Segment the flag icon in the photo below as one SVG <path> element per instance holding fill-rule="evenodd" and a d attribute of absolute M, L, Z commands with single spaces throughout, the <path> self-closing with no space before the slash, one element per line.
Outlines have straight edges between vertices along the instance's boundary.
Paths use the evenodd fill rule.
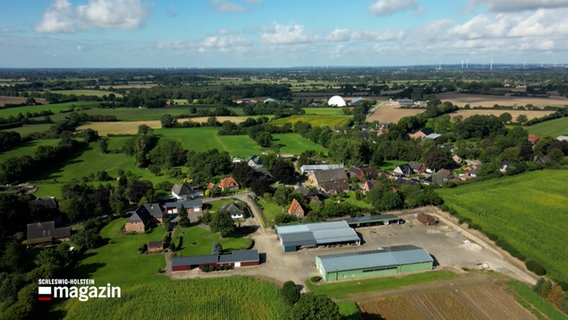
<path fill-rule="evenodd" d="M 40 287 L 42 286 L 38 287 L 38 301 L 51 301 L 52 299 L 52 295 L 51 297 L 52 292 L 51 287 Z"/>

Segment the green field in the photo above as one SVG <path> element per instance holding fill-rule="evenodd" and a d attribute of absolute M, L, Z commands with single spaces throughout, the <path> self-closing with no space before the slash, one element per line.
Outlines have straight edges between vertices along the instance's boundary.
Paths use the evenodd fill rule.
<path fill-rule="evenodd" d="M 198 152 L 204 152 L 213 149 L 217 149 L 220 151 L 227 151 L 230 155 L 245 158 L 253 154 L 259 154 L 261 150 L 257 143 L 251 139 L 248 135 L 228 136 L 223 136 L 217 135 L 218 128 L 212 127 L 201 127 L 199 128 L 183 128 L 161 129 L 154 130 L 154 133 L 159 135 L 164 138 L 175 140 L 181 142 L 184 148 Z"/>
<path fill-rule="evenodd" d="M 2 130 L 3 131 L 10 131 L 17 132 L 23 137 L 35 132 L 42 133 L 48 131 L 53 124 L 49 123 L 45 123 L 47 124 L 26 125 L 19 127 Z"/>
<path fill-rule="evenodd" d="M 28 142 L 21 146 L 21 147 L 3 152 L 0 153 L 0 163 L 11 157 L 32 156 L 33 158 L 36 148 L 41 145 L 48 146 L 57 146 L 60 140 L 58 139 L 46 139 L 44 140 L 36 140 Z"/>
<path fill-rule="evenodd" d="M 16 116 L 20 113 L 24 114 L 24 115 L 28 112 L 38 112 L 50 110 L 55 114 L 50 117 L 54 120 L 59 117 L 63 118 L 66 115 L 59 112 L 69 110 L 73 107 L 77 108 L 86 107 L 94 107 L 98 106 L 98 102 L 66 102 L 68 103 L 49 104 L 30 106 L 25 106 L 10 108 L 0 108 L 0 117 L 6 118 L 10 116 Z"/>
<path fill-rule="evenodd" d="M 514 291 L 513 295 L 518 302 L 524 307 L 531 312 L 540 319 L 543 319 L 543 314 L 547 316 L 544 319 L 561 320 L 567 318 L 561 313 L 549 302 L 540 296 L 529 287 L 525 284 L 517 281 L 509 281 L 508 284 Z"/>
<path fill-rule="evenodd" d="M 178 246 L 179 237 L 183 237 L 182 245 L 182 249 L 176 252 L 176 256 L 182 256 L 203 255 L 210 254 L 214 242 L 219 242 L 224 250 L 230 251 L 235 250 L 242 250 L 249 249 L 252 244 L 252 240 L 248 238 L 243 238 L 223 237 L 222 239 L 218 233 L 213 233 L 198 226 L 192 226 L 187 228 L 183 228 L 177 227 L 174 237 L 174 244 Z"/>
<path fill-rule="evenodd" d="M 305 283 L 311 292 L 319 294 L 324 294 L 330 297 L 338 299 L 346 299 L 350 294 L 367 293 L 379 290 L 390 290 L 407 286 L 420 284 L 432 281 L 445 280 L 449 280 L 456 277 L 455 273 L 448 271 L 434 271 L 432 272 L 427 272 L 407 275 L 402 277 L 384 277 L 364 279 L 349 281 L 344 281 L 315 285 L 309 280 Z"/>
<path fill-rule="evenodd" d="M 299 155 L 303 152 L 307 150 L 313 150 L 319 153 L 327 154 L 327 149 L 320 145 L 315 143 L 310 140 L 303 137 L 299 134 L 293 133 L 289 133 L 285 134 L 273 134 L 274 143 L 278 144 L 280 146 L 279 153 Z"/>
<path fill-rule="evenodd" d="M 568 136 L 568 117 L 562 117 L 564 118 L 555 119 L 543 122 L 530 126 L 526 127 L 527 131 L 530 133 L 542 136 L 549 136 L 556 137 L 562 135 Z"/>
<path fill-rule="evenodd" d="M 450 189 L 440 189 L 436 191 L 443 198 L 447 206 L 457 211 L 459 217 L 470 219 L 472 223 L 479 225 L 483 231 L 497 236 L 500 240 L 505 241 L 528 259 L 535 260 L 544 266 L 548 271 L 547 275 L 557 280 L 568 281 L 568 241 L 565 236 L 568 225 L 568 170 L 543 170 L 530 172 L 515 176 L 484 181 L 465 185 Z"/>
<path fill-rule="evenodd" d="M 270 123 L 277 126 L 280 126 L 287 122 L 293 124 L 300 121 L 304 122 L 309 123 L 313 126 L 317 126 L 340 127 L 347 125 L 351 121 L 352 117 L 348 116 L 321 115 L 320 115 L 291 115 L 293 116 L 272 120 Z"/>
<path fill-rule="evenodd" d="M 107 96 L 112 93 L 117 97 L 122 97 L 122 94 L 117 93 L 108 91 L 95 90 L 89 89 L 79 89 L 75 90 L 51 90 L 50 92 L 54 94 L 70 95 L 81 96 L 81 95 L 86 96 L 93 96 L 102 97 L 106 95 Z"/>
<path fill-rule="evenodd" d="M 112 221 L 101 232 L 101 236 L 110 242 L 105 245 L 87 253 L 87 257 L 79 265 L 76 276 L 95 279 L 95 285 L 104 285 L 121 286 L 121 299 L 93 299 L 83 303 L 75 299 L 66 300 L 63 310 L 67 310 L 66 319 L 142 319 L 147 318 L 166 319 L 282 319 L 289 310 L 279 293 L 278 288 L 270 283 L 246 277 L 236 277 L 172 281 L 157 271 L 165 266 L 165 258 L 163 254 L 139 254 L 138 248 L 149 241 L 161 240 L 165 230 L 159 226 L 150 233 L 146 234 L 126 235 L 119 232 L 127 218 Z"/>

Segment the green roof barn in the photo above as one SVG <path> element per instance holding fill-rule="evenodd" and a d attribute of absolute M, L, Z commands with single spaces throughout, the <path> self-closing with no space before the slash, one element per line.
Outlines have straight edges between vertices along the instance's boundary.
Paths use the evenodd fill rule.
<path fill-rule="evenodd" d="M 317 268 L 325 281 L 332 281 L 346 279 L 352 279 L 375 276 L 394 275 L 407 272 L 426 271 L 431 270 L 433 266 L 433 259 L 426 250 L 412 245 L 402 245 L 398 246 L 387 247 L 376 250 L 334 255 L 320 256 L 316 256 L 315 260 Z"/>

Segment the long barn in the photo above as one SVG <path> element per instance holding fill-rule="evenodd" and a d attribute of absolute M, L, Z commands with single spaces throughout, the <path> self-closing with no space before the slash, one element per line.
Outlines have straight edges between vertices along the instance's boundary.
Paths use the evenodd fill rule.
<path fill-rule="evenodd" d="M 324 280 L 330 281 L 378 276 L 394 275 L 407 272 L 426 271 L 431 270 L 433 266 L 433 259 L 427 251 L 419 247 L 411 245 L 396 246 L 380 248 L 376 250 L 334 255 L 320 256 L 316 256 L 315 261 L 316 267 Z"/>
<path fill-rule="evenodd" d="M 275 226 L 276 236 L 285 252 L 294 252 L 301 248 L 318 247 L 327 247 L 339 245 L 360 245 L 360 239 L 356 232 L 348 224 L 345 220 L 324 222 L 306 224 L 279 226 Z"/>
<path fill-rule="evenodd" d="M 255 248 L 251 250 L 234 250 L 231 254 L 225 255 L 212 254 L 208 255 L 173 257 L 171 264 L 171 271 L 187 271 L 196 268 L 201 268 L 205 266 L 211 266 L 215 267 L 226 266 L 237 267 L 257 265 L 260 263 L 260 257 L 258 252 Z"/>

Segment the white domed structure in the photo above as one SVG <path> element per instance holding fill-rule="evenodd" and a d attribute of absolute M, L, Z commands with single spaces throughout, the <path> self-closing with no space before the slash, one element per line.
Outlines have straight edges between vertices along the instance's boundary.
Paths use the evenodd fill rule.
<path fill-rule="evenodd" d="M 346 106 L 346 102 L 343 97 L 336 95 L 337 96 L 333 96 L 328 100 L 328 104 L 329 106 L 344 107 Z"/>

